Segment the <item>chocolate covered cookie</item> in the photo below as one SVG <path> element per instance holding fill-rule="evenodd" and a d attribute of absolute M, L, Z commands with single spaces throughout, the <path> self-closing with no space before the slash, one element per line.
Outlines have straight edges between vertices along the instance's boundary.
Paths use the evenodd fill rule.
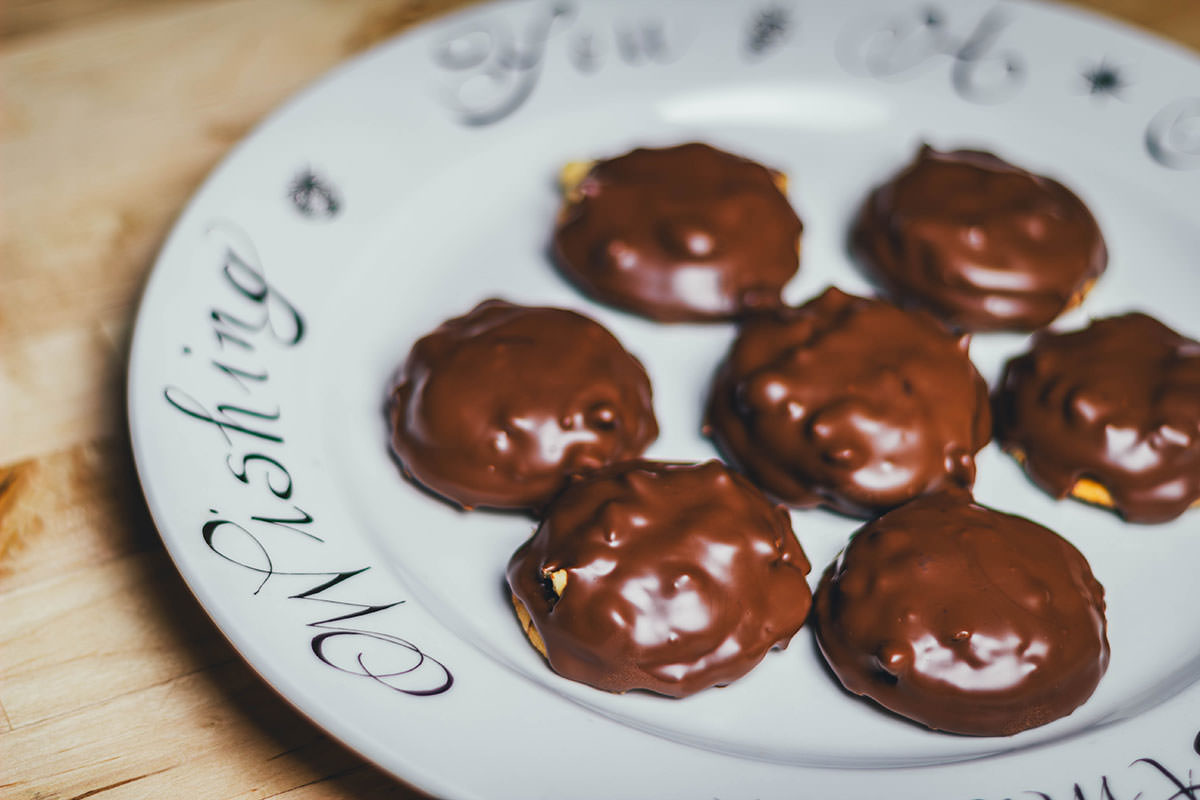
<path fill-rule="evenodd" d="M 658 434 L 649 379 L 640 363 L 605 328 L 589 318 L 565 309 L 520 306 L 499 300 L 487 300 L 462 317 L 449 320 L 414 345 L 390 395 L 391 446 L 405 473 L 424 487 L 464 508 L 537 509 L 561 488 L 568 475 L 639 455 Z"/>
<path fill-rule="evenodd" d="M 752 484 L 717 461 L 691 465 L 636 461 L 607 467 L 576 480 L 552 502 L 534 536 L 517 550 L 508 565 L 507 576 L 517 614 L 532 643 L 560 675 L 612 692 L 643 689 L 677 698 L 738 679 L 758 664 L 771 647 L 784 647 L 806 619 L 812 599 L 806 577 L 811 567 L 793 533 L 787 511 L 769 502 Z"/>
<path fill-rule="evenodd" d="M 942 153 L 924 145 L 912 164 L 870 194 L 858 214 L 851 236 L 852 249 L 863 267 L 901 304 L 923 307 L 963 331 L 1032 330 L 1049 323 L 1067 308 L 1078 303 L 1107 265 L 1107 249 L 1094 217 L 1079 198 L 1059 182 L 1021 169 L 987 152 L 964 150 Z"/>
<path fill-rule="evenodd" d="M 1003 446 L 1022 461 L 1031 480 L 1055 497 L 1072 496 L 1114 509 L 1129 521 L 1147 523 L 1169 522 L 1200 501 L 1200 342 L 1184 337 L 1144 313 L 1095 320 L 1087 329 L 1066 333 L 1042 332 L 1036 335 L 1031 351 L 1009 361 L 995 399 L 998 437 Z"/>
<path fill-rule="evenodd" d="M 1054 532 L 1028 520 L 976 505 L 963 490 L 919 498 L 862 527 L 823 576 L 814 599 L 814 623 L 819 646 L 833 672 L 848 690 L 933 729 L 972 735 L 1010 735 L 1068 715 L 1092 695 L 1108 665 L 1104 593 L 1082 554 Z"/>
<path fill-rule="evenodd" d="M 697 321 L 730 319 L 748 310 L 779 305 L 782 288 L 799 268 L 798 248 L 802 225 L 783 192 L 783 176 L 759 164 L 701 143 L 692 143 L 664 149 L 638 149 L 618 157 L 564 170 L 565 201 L 554 236 L 554 253 L 560 271 L 592 298 L 661 321 Z"/>
<path fill-rule="evenodd" d="M 802 306 L 761 314 L 746 320 L 714 380 L 708 405 L 706 430 L 727 458 L 773 496 L 795 507 L 824 505 L 851 515 L 869 517 L 899 505 L 916 496 L 948 487 L 972 487 L 975 475 L 974 454 L 990 439 L 990 416 L 986 384 L 968 357 L 966 337 L 952 335 L 936 320 L 923 313 L 905 311 L 883 301 L 852 296 L 832 288 Z"/>

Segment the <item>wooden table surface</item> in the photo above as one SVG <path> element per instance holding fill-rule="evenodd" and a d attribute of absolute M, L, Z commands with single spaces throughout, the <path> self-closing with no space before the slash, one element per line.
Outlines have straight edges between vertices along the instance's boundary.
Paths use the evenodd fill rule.
<path fill-rule="evenodd" d="M 139 291 L 169 227 L 207 172 L 275 105 L 344 58 L 418 21 L 466 3 L 460 0 L 9 0 L 0 6 L 0 609 L 0 797 L 78 800 L 85 798 L 413 798 L 421 796 L 350 753 L 300 716 L 239 659 L 192 598 L 165 553 L 141 497 L 129 449 L 123 391 L 128 344 Z M 1193 0 L 1090 0 L 1084 4 L 1200 49 L 1200 3 Z"/>

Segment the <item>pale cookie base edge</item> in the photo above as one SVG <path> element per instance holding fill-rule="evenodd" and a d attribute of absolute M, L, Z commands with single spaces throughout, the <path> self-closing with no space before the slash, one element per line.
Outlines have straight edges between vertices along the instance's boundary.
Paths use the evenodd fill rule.
<path fill-rule="evenodd" d="M 535 648 L 544 658 L 548 658 L 544 641 L 533 624 L 531 616 L 523 603 L 513 594 L 511 598 L 517 616 L 523 630 L 530 642 Z"/>

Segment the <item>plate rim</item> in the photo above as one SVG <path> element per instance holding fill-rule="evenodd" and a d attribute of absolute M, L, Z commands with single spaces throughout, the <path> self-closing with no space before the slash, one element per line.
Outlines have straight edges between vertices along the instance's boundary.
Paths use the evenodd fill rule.
<path fill-rule="evenodd" d="M 335 716 L 312 711 L 299 698 L 308 698 L 308 692 L 284 669 L 233 639 L 237 621 L 222 619 L 221 605 L 205 598 L 209 590 L 200 570 L 195 568 L 174 538 L 166 533 L 168 512 L 147 482 L 146 432 L 139 430 L 139 405 L 150 400 L 137 392 L 146 361 L 137 357 L 147 338 L 148 315 L 142 313 L 155 284 L 162 281 L 166 270 L 161 268 L 167 254 L 183 235 L 184 223 L 197 206 L 197 201 L 225 179 L 238 155 L 263 139 L 270 125 L 290 109 L 306 102 L 324 87 L 397 42 L 429 36 L 467 20 L 502 9 L 537 6 L 541 0 L 493 0 L 429 18 L 346 59 L 302 87 L 256 122 L 254 128 L 224 154 L 182 207 L 149 270 L 141 288 L 128 351 L 125 410 L 139 487 L 164 546 L 188 589 L 220 633 L 251 670 L 301 715 L 383 770 L 418 789 L 459 796 L 464 787 L 444 781 L 438 770 L 428 770 L 415 759 L 405 759 L 403 774 L 388 766 L 394 755 L 379 742 L 364 741 L 351 725 L 345 725 Z M 1133 37 L 1141 43 L 1186 59 L 1200 68 L 1200 56 L 1185 46 L 1130 23 L 1117 20 L 1091 9 L 1081 8 L 1053 0 L 1000 0 L 1000 4 L 1051 10 L 1069 17 L 1081 17 L 1120 36 Z M 1197 684 L 1183 690 L 1190 697 L 1200 697 Z M 1195 747 L 1200 755 L 1200 733 Z"/>

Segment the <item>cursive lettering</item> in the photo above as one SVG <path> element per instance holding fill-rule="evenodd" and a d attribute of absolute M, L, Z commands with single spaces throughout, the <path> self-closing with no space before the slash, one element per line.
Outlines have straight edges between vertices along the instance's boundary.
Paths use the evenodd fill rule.
<path fill-rule="evenodd" d="M 1107 776 L 1102 776 L 1099 791 L 1098 800 L 1116 800 L 1109 784 L 1109 780 Z M 1072 800 L 1090 800 L 1081 786 L 1077 782 L 1074 786 L 1074 792 L 1072 796 Z"/>
<path fill-rule="evenodd" d="M 312 651 L 322 662 L 340 671 L 367 677 L 394 690 L 408 695 L 425 696 L 446 692 L 453 685 L 453 676 L 444 664 L 428 655 L 410 641 L 385 633 L 348 627 L 344 623 L 399 606 L 402 601 L 381 605 L 350 603 L 319 597 L 321 593 L 365 572 L 365 569 L 339 573 L 323 584 L 295 595 L 293 599 L 318 600 L 322 602 L 349 607 L 350 611 L 341 615 L 310 623 L 309 627 L 324 631 L 311 639 Z M 349 649 L 329 646 L 331 642 L 350 645 Z M 368 667 L 368 659 L 377 666 Z M 397 665 L 396 658 L 402 659 Z"/>
<path fill-rule="evenodd" d="M 1158 163 L 1171 169 L 1188 170 L 1200 168 L 1200 96 L 1177 100 L 1167 105 L 1156 114 L 1148 125 L 1145 136 L 1145 143 L 1150 156 Z"/>
<path fill-rule="evenodd" d="M 857 22 L 848 27 L 838 41 L 838 58 L 849 71 L 885 80 L 903 80 L 942 60 L 949 59 L 951 86 L 958 95 L 972 102 L 990 104 L 1008 100 L 1021 86 L 1025 71 L 1023 59 L 1011 50 L 997 51 L 998 40 L 1010 19 L 1001 8 L 992 8 L 964 35 L 957 35 L 951 31 L 944 12 L 936 7 L 929 7 L 914 15 L 892 19 L 881 25 L 877 22 Z"/>
<path fill-rule="evenodd" d="M 454 32 L 435 46 L 434 63 L 455 75 L 449 94 L 451 108 L 462 123 L 472 126 L 486 126 L 505 118 L 520 108 L 531 95 L 540 77 L 547 45 L 555 22 L 573 14 L 572 6 L 556 4 L 540 10 L 529 22 L 523 36 L 518 37 L 505 21 L 480 22 Z"/>
<path fill-rule="evenodd" d="M 262 462 L 274 468 L 274 472 L 268 469 L 264 469 L 261 474 L 265 475 L 265 483 L 270 492 L 276 497 L 282 499 L 288 499 L 292 496 L 293 484 L 291 476 L 287 469 L 275 459 L 265 454 L 252 452 L 243 455 L 241 459 L 241 471 L 234 467 L 232 454 L 227 455 L 226 464 L 231 474 L 244 485 L 250 485 L 249 468 L 249 462 Z M 281 475 L 285 482 L 282 487 L 277 487 L 271 475 Z"/>
<path fill-rule="evenodd" d="M 517 36 L 506 20 L 489 18 L 458 29 L 434 45 L 433 62 L 450 76 L 447 94 L 449 107 L 461 123 L 470 126 L 488 126 L 509 117 L 531 97 L 542 75 L 553 31 L 574 24 L 575 8 L 561 3 L 542 7 L 528 22 L 523 35 Z M 672 62 L 679 53 L 669 45 L 664 22 L 660 19 L 648 18 L 635 21 L 616 21 L 609 30 L 576 29 L 565 39 L 566 59 L 581 75 L 596 72 L 604 66 L 607 54 L 613 51 L 622 63 L 635 67 Z"/>
<path fill-rule="evenodd" d="M 275 443 L 282 443 L 283 439 L 279 434 L 269 432 L 264 424 L 260 427 L 248 427 L 258 423 L 277 421 L 281 415 L 278 407 L 273 411 L 258 411 L 231 404 L 222 403 L 216 406 L 216 413 L 211 412 L 199 401 L 181 388 L 174 386 L 166 386 L 163 392 L 165 398 L 172 407 L 191 418 L 211 425 L 219 431 L 227 444 L 232 445 L 231 432 Z M 239 422 L 230 417 L 230 413 L 249 418 Z"/>
<path fill-rule="evenodd" d="M 1155 786 L 1171 793 L 1162 795 L 1149 793 L 1152 787 L 1146 786 L 1135 794 L 1119 794 L 1114 790 L 1109 775 L 1101 776 L 1098 791 L 1092 794 L 1079 783 L 1074 784 L 1068 800 L 1200 800 L 1200 784 L 1194 776 L 1191 769 L 1187 770 L 1186 779 L 1154 758 L 1139 758 L 1127 765 L 1131 768 L 1142 766 L 1152 770 L 1152 774 L 1162 780 Z M 1065 795 L 1053 795 L 1043 791 L 1028 790 L 1021 793 L 1022 796 L 1044 800 L 1055 800 Z M 1195 752 L 1200 756 L 1200 733 L 1198 733 L 1194 745 Z"/>
<path fill-rule="evenodd" d="M 272 555 L 271 545 L 247 526 L 229 519 L 213 519 L 202 525 L 202 537 L 210 550 L 226 561 L 261 577 L 253 593 L 259 594 L 271 578 L 318 579 L 314 585 L 290 595 L 289 599 L 315 601 L 348 609 L 343 613 L 313 620 L 306 625 L 320 632 L 310 638 L 310 649 L 321 662 L 344 673 L 365 677 L 403 694 L 425 696 L 447 691 L 453 683 L 452 674 L 446 666 L 410 641 L 383 631 L 347 624 L 402 605 L 404 601 L 381 603 L 354 602 L 321 596 L 326 592 L 368 571 L 368 567 L 340 571 L 280 569 Z M 324 540 L 296 526 L 313 523 L 312 516 L 295 506 L 300 516 L 294 519 L 253 516 L 251 520 L 298 533 L 320 543 Z"/>
<path fill-rule="evenodd" d="M 229 240 L 226 246 L 221 270 L 229 287 L 233 289 L 236 295 L 250 302 L 261 311 L 262 316 L 259 324 L 246 329 L 257 331 L 267 327 L 278 343 L 288 346 L 298 345 L 304 336 L 305 325 L 303 318 L 294 305 L 267 280 L 252 244 L 246 251 L 239 251 L 233 240 Z M 229 233 L 229 226 L 214 226 L 209 229 L 210 235 L 220 235 Z M 214 310 L 213 315 L 216 319 L 221 312 Z"/>
<path fill-rule="evenodd" d="M 235 522 L 222 519 L 206 522 L 201 529 L 203 540 L 210 550 L 228 562 L 261 575 L 262 579 L 252 593 L 257 595 L 276 572 L 269 551 L 257 537 L 244 527 Z M 237 542 L 223 545 L 218 543 L 218 534 L 224 532 L 225 536 L 221 537 L 222 541 L 229 542 L 230 534 L 239 534 L 234 538 L 241 541 L 243 551 L 246 544 L 253 544 L 255 556 L 261 556 L 261 560 L 256 563 L 244 560 L 244 556 L 238 554 Z"/>
<path fill-rule="evenodd" d="M 225 470 L 246 503 L 260 507 L 258 513 L 226 516 L 214 509 L 200 528 L 201 540 L 214 555 L 257 578 L 251 594 L 260 595 L 273 581 L 305 581 L 304 588 L 289 595 L 289 599 L 338 605 L 345 613 L 319 617 L 305 624 L 316 632 L 309 636 L 309 646 L 317 660 L 343 673 L 365 677 L 396 692 L 420 696 L 445 692 L 453 682 L 448 669 L 412 642 L 387 631 L 364 626 L 362 622 L 404 602 L 370 603 L 331 598 L 325 594 L 369 569 L 329 570 L 324 536 L 319 535 L 314 515 L 292 499 L 297 490 L 296 478 L 286 465 L 282 406 L 272 398 L 269 365 L 276 354 L 301 345 L 307 328 L 302 313 L 268 278 L 251 239 L 228 221 L 211 225 L 205 233 L 216 243 L 216 277 L 224 291 L 222 307 L 207 311 L 216 353 L 207 363 L 224 388 L 236 387 L 238 400 L 200 399 L 177 384 L 163 387 L 164 400 L 185 419 L 218 432 Z M 193 347 L 183 346 L 183 355 L 191 355 Z"/>
<path fill-rule="evenodd" d="M 576 70 L 582 73 L 589 73 L 594 72 L 600 68 L 602 59 L 602 53 L 595 37 L 591 31 L 584 31 L 574 36 L 572 40 L 572 46 L 569 52 L 570 59 Z"/>
<path fill-rule="evenodd" d="M 618 23 L 615 27 L 615 35 L 618 52 L 625 63 L 636 66 L 648 62 L 667 63 L 672 59 L 666 40 L 664 29 L 661 21 L 649 20 L 638 24 Z"/>
<path fill-rule="evenodd" d="M 1177 791 L 1164 800 L 1200 800 L 1200 783 L 1194 782 L 1192 770 L 1188 771 L 1186 781 L 1157 761 L 1150 758 L 1139 758 L 1133 764 L 1143 764 L 1153 769 L 1172 785 Z"/>

